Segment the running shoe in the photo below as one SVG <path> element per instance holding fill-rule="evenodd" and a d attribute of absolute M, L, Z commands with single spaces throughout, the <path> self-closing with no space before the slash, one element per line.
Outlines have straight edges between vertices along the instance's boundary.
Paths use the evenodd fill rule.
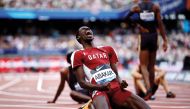
<path fill-rule="evenodd" d="M 166 98 L 175 98 L 177 96 L 172 92 L 171 91 L 166 94 Z"/>
<path fill-rule="evenodd" d="M 148 100 L 150 99 L 153 94 L 152 93 L 152 89 L 150 88 L 147 92 L 145 96 L 142 98 L 147 101 Z"/>
<path fill-rule="evenodd" d="M 158 88 L 158 85 L 157 84 L 153 84 L 152 90 L 152 94 L 153 96 L 156 92 Z"/>

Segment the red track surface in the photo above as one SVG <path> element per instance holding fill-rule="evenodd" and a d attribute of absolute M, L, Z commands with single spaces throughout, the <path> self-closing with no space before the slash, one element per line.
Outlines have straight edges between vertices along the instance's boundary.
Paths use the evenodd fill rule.
<path fill-rule="evenodd" d="M 32 73 L 34 74 L 1 74 L 0 77 L 0 109 L 76 109 L 81 105 L 79 104 L 78 104 L 69 97 L 70 88 L 66 85 L 66 87 L 57 101 L 56 104 L 47 104 L 47 101 L 53 99 L 55 93 L 59 83 L 60 77 L 59 79 L 59 74 L 44 74 L 36 74 Z M 166 95 L 162 87 L 160 86 L 158 91 L 156 94 L 156 100 L 152 101 L 147 101 L 147 102 L 152 108 L 153 109 L 190 109 L 190 85 L 189 83 L 181 82 L 169 82 L 170 88 L 172 91 L 176 93 L 177 97 L 178 98 L 172 99 L 168 99 L 164 96 Z M 129 79 L 127 81 L 129 84 L 128 90 L 134 92 L 133 83 L 133 81 Z"/>

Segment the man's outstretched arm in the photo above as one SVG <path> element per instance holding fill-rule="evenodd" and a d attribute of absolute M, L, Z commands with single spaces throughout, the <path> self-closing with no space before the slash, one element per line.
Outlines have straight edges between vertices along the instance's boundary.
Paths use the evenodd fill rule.
<path fill-rule="evenodd" d="M 58 88 L 55 96 L 53 100 L 51 101 L 46 102 L 48 103 L 55 103 L 57 99 L 60 95 L 63 90 L 65 85 L 65 80 L 66 82 L 69 71 L 68 68 L 65 69 L 60 72 L 60 78 L 61 80 Z"/>
<path fill-rule="evenodd" d="M 136 5 L 132 7 L 129 11 L 129 12 L 124 15 L 124 19 L 127 24 L 133 27 L 135 27 L 139 28 L 141 32 L 148 32 L 148 30 L 140 25 L 140 24 L 131 20 L 130 18 L 133 14 L 141 12 L 140 11 L 140 9 L 138 5 Z"/>

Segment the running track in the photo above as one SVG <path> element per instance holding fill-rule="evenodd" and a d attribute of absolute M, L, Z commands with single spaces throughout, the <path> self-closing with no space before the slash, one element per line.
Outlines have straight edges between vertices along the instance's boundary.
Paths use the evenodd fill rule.
<path fill-rule="evenodd" d="M 59 83 L 60 78 L 58 73 L 27 73 L 23 74 L 15 73 L 11 73 L 7 74 L 0 74 L 0 109 L 77 109 L 80 105 L 73 101 L 69 96 L 70 89 L 69 89 L 67 84 L 66 83 L 66 87 L 57 101 L 56 104 L 47 104 L 47 101 L 53 99 L 54 95 Z M 159 90 L 156 94 L 156 100 L 147 102 L 152 108 L 153 109 L 190 109 L 190 86 L 189 82 L 171 81 L 173 82 L 169 81 L 170 89 L 176 93 L 177 97 L 177 98 L 173 99 L 169 99 L 165 98 L 165 94 L 163 88 L 159 86 Z M 133 83 L 132 79 L 128 78 L 127 81 L 129 85 L 127 89 L 133 92 L 134 92 Z"/>

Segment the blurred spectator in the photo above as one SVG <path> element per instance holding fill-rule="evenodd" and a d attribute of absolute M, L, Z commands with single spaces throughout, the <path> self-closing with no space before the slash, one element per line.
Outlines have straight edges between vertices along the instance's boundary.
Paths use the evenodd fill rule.
<path fill-rule="evenodd" d="M 5 8 L 19 8 L 36 9 L 66 9 L 64 10 L 71 9 L 82 9 L 89 10 L 95 13 L 99 10 L 105 10 L 118 9 L 122 8 L 131 2 L 133 0 L 2 0 L 2 4 L 3 3 Z"/>
<path fill-rule="evenodd" d="M 69 50 L 80 49 L 76 46 L 80 44 L 75 40 L 75 36 L 72 32 L 68 32 L 68 34 L 63 34 L 58 32 L 59 35 L 55 37 L 50 33 L 49 35 L 47 34 L 40 33 L 36 32 L 37 30 L 32 34 L 27 34 L 28 32 L 21 31 L 24 33 L 16 34 L 16 35 L 8 33 L 10 34 L 5 34 L 0 36 L 0 55 L 4 57 L 6 57 L 5 53 L 8 53 L 12 55 L 12 56 L 17 55 L 18 52 L 24 54 L 18 54 L 27 57 L 31 55 L 36 51 L 41 52 L 43 52 L 43 54 L 51 56 L 52 51 L 55 55 L 55 50 L 65 53 L 66 52 L 62 50 L 71 51 Z M 138 52 L 137 50 L 138 44 L 137 40 L 138 36 L 136 36 L 132 33 L 128 34 L 124 31 L 129 31 L 124 29 L 118 28 L 111 30 L 111 28 L 107 34 L 102 30 L 104 34 L 97 34 L 96 41 L 96 45 L 104 45 L 106 44 L 111 46 L 115 49 L 118 54 L 119 60 L 122 67 L 126 69 L 130 69 L 134 67 L 135 63 L 137 64 L 138 62 Z M 159 49 L 157 60 L 159 63 L 166 62 L 168 66 L 167 69 L 171 70 L 175 70 L 173 68 L 169 68 L 170 65 L 178 65 L 174 68 L 178 67 L 180 68 L 178 64 L 180 61 L 183 65 L 183 70 L 189 70 L 190 66 L 189 64 L 190 52 L 189 47 L 190 49 L 190 35 L 181 33 L 172 33 L 168 35 L 169 42 L 168 42 L 170 46 L 167 52 L 166 53 L 162 52 L 164 51 Z M 33 66 L 32 61 L 31 64 L 29 61 L 29 64 L 22 64 L 24 65 Z M 44 52 L 44 50 L 49 51 L 48 53 Z M 34 66 L 35 67 L 30 67 L 34 69 L 37 68 Z M 101 31 L 96 29 L 95 31 Z M 41 65 L 45 65 L 43 62 Z M 58 54 L 56 55 L 61 55 L 62 54 Z M 51 31 L 52 33 L 55 31 Z M 36 61 L 36 63 L 40 63 L 38 62 Z M 57 64 L 53 64 L 51 65 L 55 65 Z"/>
<path fill-rule="evenodd" d="M 188 54 L 184 57 L 183 64 L 182 72 L 183 71 L 190 71 L 190 47 L 188 50 Z"/>
<path fill-rule="evenodd" d="M 0 39 L 0 49 L 9 50 L 7 49 L 26 50 L 61 50 L 65 49 L 69 50 L 78 49 L 76 45 L 77 44 L 79 44 L 76 42 L 74 34 L 60 34 L 59 32 L 59 36 L 55 37 L 50 35 L 40 34 L 42 35 L 31 35 L 27 34 L 15 35 L 2 35 Z M 106 34 L 101 34 L 97 35 L 96 39 L 98 43 L 95 44 L 98 45 L 102 45 L 106 43 L 107 44 L 112 46 L 116 49 L 121 63 L 127 68 L 130 67 L 126 64 L 129 62 L 138 60 L 137 42 L 137 38 L 138 37 L 133 34 L 127 34 L 124 32 L 122 31 L 126 31 L 118 28 L 119 29 L 110 30 L 111 34 L 111 38 L 110 33 Z M 174 64 L 179 61 L 181 61 L 182 62 L 184 58 L 189 52 L 188 48 L 190 47 L 190 36 L 180 33 L 173 33 L 169 35 L 169 44 L 170 46 L 167 53 L 164 53 L 160 48 L 158 54 L 157 59 L 158 61 L 162 61 L 164 60 L 170 63 L 170 64 Z"/>

